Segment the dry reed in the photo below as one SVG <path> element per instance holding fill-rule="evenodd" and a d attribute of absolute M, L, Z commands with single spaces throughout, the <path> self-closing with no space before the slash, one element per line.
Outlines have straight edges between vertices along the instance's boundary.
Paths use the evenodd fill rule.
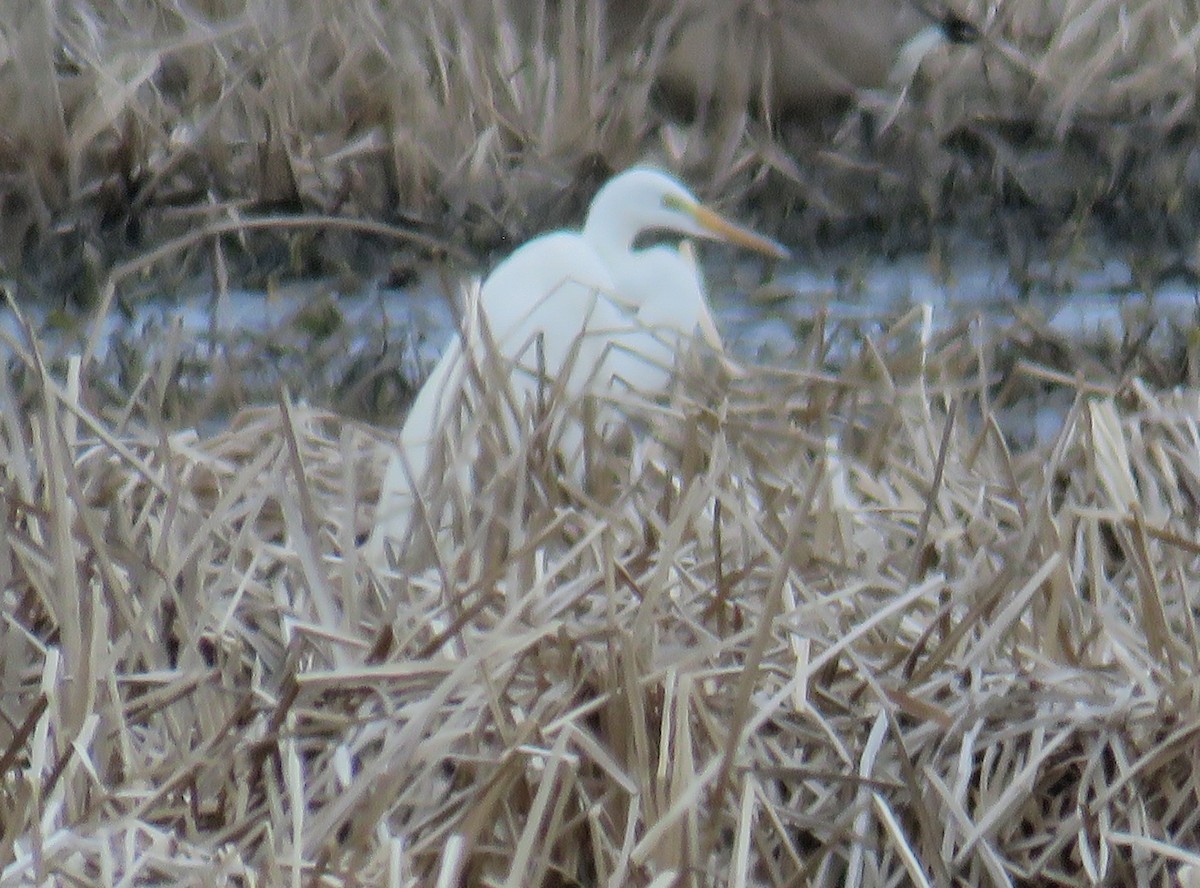
<path fill-rule="evenodd" d="M 923 237 L 921 225 L 998 206 L 1034 208 L 1056 224 L 1099 216 L 1174 250 L 1190 249 L 1196 191 L 1191 158 L 1200 13 L 1194 1 L 1014 0 L 1000 5 L 973 0 L 954 8 L 943 31 L 926 31 L 899 49 L 890 84 L 852 96 L 849 110 L 819 121 L 774 116 L 769 95 L 744 94 L 713 108 L 666 110 L 655 101 L 655 81 L 674 38 L 703 4 L 661 2 L 643 6 L 640 18 L 614 0 L 563 5 L 537 0 L 481 0 L 392 5 L 363 0 L 329 6 L 308 0 L 181 3 L 176 0 L 125 0 L 56 4 L 18 0 L 0 22 L 0 257 L 11 275 L 27 275 L 47 292 L 89 302 L 109 262 L 173 243 L 158 265 L 160 288 L 205 270 L 251 277 L 386 268 L 385 252 L 400 244 L 409 257 L 456 246 L 486 247 L 576 216 L 599 178 L 649 154 L 679 168 L 703 191 L 753 202 L 797 236 L 874 224 L 907 241 Z M 738 16 L 750 45 L 772 29 L 793 1 L 743 3 Z M 747 65 L 771 65 L 767 53 Z"/>
<path fill-rule="evenodd" d="M 395 576 L 372 576 L 358 555 L 388 445 L 375 432 L 280 396 L 277 405 L 245 411 L 217 435 L 104 418 L 92 365 L 76 360 L 52 373 L 33 341 L 5 341 L 25 374 L 0 380 L 3 626 L 0 884 L 389 885 L 1173 885 L 1196 874 L 1198 841 L 1195 574 L 1200 452 L 1195 389 L 1164 390 L 1133 374 L 1077 380 L 1044 366 L 1018 361 L 1001 387 L 996 337 L 970 324 L 933 337 L 918 310 L 875 332 L 815 328 L 791 369 L 751 368 L 739 378 L 690 369 L 664 404 L 625 403 L 644 431 L 626 451 L 588 443 L 595 484 L 583 491 L 563 479 L 538 434 L 481 460 L 495 470 L 475 477 L 452 472 L 438 494 L 452 519 L 435 543 L 405 552 Z M 1014 449 L 1007 428 L 1014 384 L 1070 396 L 1058 434 L 1045 443 Z M 834 370 L 828 348 L 842 336 L 855 346 Z"/>
<path fill-rule="evenodd" d="M 387 576 L 372 575 L 359 556 L 388 444 L 378 433 L 281 393 L 274 406 L 242 409 L 217 431 L 180 428 L 246 403 L 247 364 L 195 352 L 174 328 L 150 352 L 50 353 L 31 334 L 0 344 L 0 589 L 5 597 L 0 685 L 0 884 L 389 885 L 1169 885 L 1198 883 L 1196 630 L 1191 594 L 1198 560 L 1195 336 L 1186 335 L 1184 374 L 1133 341 L 1123 353 L 1081 356 L 1023 322 L 1006 342 L 969 324 L 932 339 L 917 313 L 875 333 L 814 326 L 792 369 L 753 368 L 737 379 L 691 370 L 665 404 L 625 403 L 642 432 L 624 449 L 588 442 L 594 484 L 584 491 L 562 477 L 539 427 L 517 448 L 485 447 L 486 476 L 452 475 L 437 493 L 452 520 Z M 595 177 L 650 152 L 680 161 L 697 181 L 748 194 L 796 227 L 920 206 L 934 220 L 975 188 L 1079 220 L 1098 210 L 1157 211 L 1151 230 L 1172 246 L 1187 240 L 1197 23 L 1194 3 L 970 3 L 958 12 L 980 29 L 967 44 L 911 43 L 890 89 L 870 94 L 824 135 L 736 107 L 691 121 L 667 120 L 652 104 L 654 76 L 680 10 L 659 11 L 620 53 L 607 53 L 599 0 L 557 17 L 549 4 L 445 3 L 386 10 L 379 4 L 117 2 L 15 5 L 0 24 L 0 239 L 12 275 L 47 265 L 46 291 L 109 303 L 150 267 L 185 278 L 203 263 L 222 287 L 232 270 L 307 274 L 357 258 L 344 226 L 383 217 L 371 234 L 422 252 L 485 244 L 576 214 Z M 1056 436 L 1018 444 L 1022 411 L 1039 402 L 1065 404 Z M 189 363 L 225 381 L 222 396 L 197 401 Z M 248 230 L 289 231 L 282 252 Z M 110 258 L 134 256 L 106 279 Z"/>

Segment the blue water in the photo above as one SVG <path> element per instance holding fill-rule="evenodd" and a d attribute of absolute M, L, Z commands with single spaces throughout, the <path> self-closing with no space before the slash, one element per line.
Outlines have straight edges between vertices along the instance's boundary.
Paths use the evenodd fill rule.
<path fill-rule="evenodd" d="M 1007 265 L 980 247 L 956 247 L 952 261 L 936 272 L 926 257 L 915 255 L 893 259 L 853 254 L 779 268 L 763 286 L 764 265 L 757 260 L 733 259 L 721 248 L 707 248 L 702 260 L 708 273 L 711 302 L 728 349 L 738 358 L 758 362 L 786 361 L 806 327 L 820 314 L 830 323 L 883 321 L 918 303 L 932 306 L 935 326 L 948 326 L 965 316 L 979 315 L 999 325 L 1010 324 L 1018 313 L 1027 312 L 1044 319 L 1050 329 L 1070 338 L 1120 337 L 1129 323 L 1151 319 L 1193 323 L 1200 313 L 1196 289 L 1181 281 L 1166 281 L 1151 294 L 1136 292 L 1130 266 L 1095 249 L 1092 258 L 1074 263 L 1045 263 L 1027 268 L 1020 282 Z M 150 335 L 179 323 L 185 341 L 277 330 L 329 285 L 314 281 L 281 288 L 269 297 L 260 292 L 232 291 L 219 300 L 204 291 L 185 299 L 143 301 L 132 319 L 113 311 L 105 318 L 99 358 L 103 358 L 105 344 L 113 335 Z M 436 275 L 404 290 L 370 288 L 358 293 L 336 293 L 336 304 L 345 324 L 357 332 L 348 347 L 365 346 L 381 329 L 413 346 L 419 363 L 434 361 L 454 327 L 451 298 Z M 25 309 L 43 336 L 52 340 L 61 335 L 44 328 L 47 315 L 35 306 Z M 19 337 L 19 328 L 12 314 L 0 307 L 0 333 Z"/>

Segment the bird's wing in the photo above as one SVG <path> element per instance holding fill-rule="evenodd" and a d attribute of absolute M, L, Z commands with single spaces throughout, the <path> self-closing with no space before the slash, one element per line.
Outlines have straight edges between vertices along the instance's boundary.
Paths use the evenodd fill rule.
<path fill-rule="evenodd" d="M 371 565 L 386 567 L 386 543 L 405 540 L 411 528 L 413 510 L 430 469 L 439 437 L 474 372 L 493 373 L 497 357 L 509 362 L 506 383 L 517 398 L 516 409 L 524 409 L 520 401 L 542 393 L 549 384 L 576 398 L 600 362 L 601 346 L 596 331 L 612 327 L 615 308 L 597 295 L 613 289 L 612 279 L 602 261 L 577 233 L 557 232 L 536 238 L 517 250 L 491 273 L 480 289 L 469 295 L 462 333 L 454 337 L 419 392 L 407 416 L 383 479 L 375 524 L 366 553 Z"/>
<path fill-rule="evenodd" d="M 463 375 L 462 344 L 460 336 L 456 334 L 423 384 L 410 408 L 400 433 L 396 449 L 391 454 L 381 484 L 374 526 L 364 554 L 369 565 L 380 570 L 387 566 L 386 543 L 403 540 L 409 532 L 418 488 L 429 468 L 432 445 L 443 423 L 449 407 L 461 388 Z"/>

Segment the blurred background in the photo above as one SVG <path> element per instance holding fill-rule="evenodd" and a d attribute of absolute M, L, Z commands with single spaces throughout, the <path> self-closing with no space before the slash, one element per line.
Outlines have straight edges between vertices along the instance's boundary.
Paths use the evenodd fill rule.
<path fill-rule="evenodd" d="M 180 234 L 253 214 L 309 213 L 394 222 L 479 253 L 576 218 L 599 180 L 636 161 L 656 158 L 728 208 L 737 207 L 787 240 L 816 247 L 867 232 L 891 249 L 926 249 L 940 223 L 971 224 L 985 239 L 1073 233 L 1089 225 L 1155 245 L 1165 266 L 1192 260 L 1200 163 L 1195 155 L 1198 4 L 1179 0 L 956 0 L 864 0 L 853 5 L 822 0 L 577 0 L 437 0 L 421 3 L 352 0 L 332 6 L 312 0 L 84 0 L 66 4 L 13 0 L 0 25 L 0 255 L 6 271 L 46 294 L 83 301 L 104 269 Z M 230 233 L 222 237 L 226 263 L 261 282 L 272 273 L 376 272 L 396 247 L 345 228 Z M 211 238 L 173 254 L 167 282 L 194 274 L 211 261 Z"/>

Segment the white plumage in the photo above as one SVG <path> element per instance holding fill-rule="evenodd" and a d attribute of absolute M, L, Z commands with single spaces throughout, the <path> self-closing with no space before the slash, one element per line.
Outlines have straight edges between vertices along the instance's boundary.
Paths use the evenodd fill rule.
<path fill-rule="evenodd" d="M 386 566 L 388 544 L 402 551 L 416 500 L 432 462 L 430 453 L 472 367 L 495 367 L 488 339 L 508 366 L 509 384 L 518 398 L 534 396 L 554 387 L 574 402 L 589 393 L 604 395 L 621 386 L 652 394 L 666 387 L 681 343 L 699 335 L 719 349 L 720 343 L 705 296 L 703 280 L 690 252 L 663 245 L 639 249 L 634 242 L 643 233 L 656 231 L 726 241 L 779 258 L 788 255 L 783 246 L 730 223 L 699 204 L 682 184 L 656 169 L 635 168 L 610 179 L 595 196 L 582 231 L 558 231 L 539 236 L 520 247 L 490 274 L 467 310 L 463 332 L 454 336 L 411 406 L 382 483 L 375 524 L 365 555 L 376 568 Z M 579 471 L 583 431 L 578 424 L 565 423 L 557 442 L 569 465 Z M 610 407 L 592 417 L 606 425 L 616 417 Z"/>

